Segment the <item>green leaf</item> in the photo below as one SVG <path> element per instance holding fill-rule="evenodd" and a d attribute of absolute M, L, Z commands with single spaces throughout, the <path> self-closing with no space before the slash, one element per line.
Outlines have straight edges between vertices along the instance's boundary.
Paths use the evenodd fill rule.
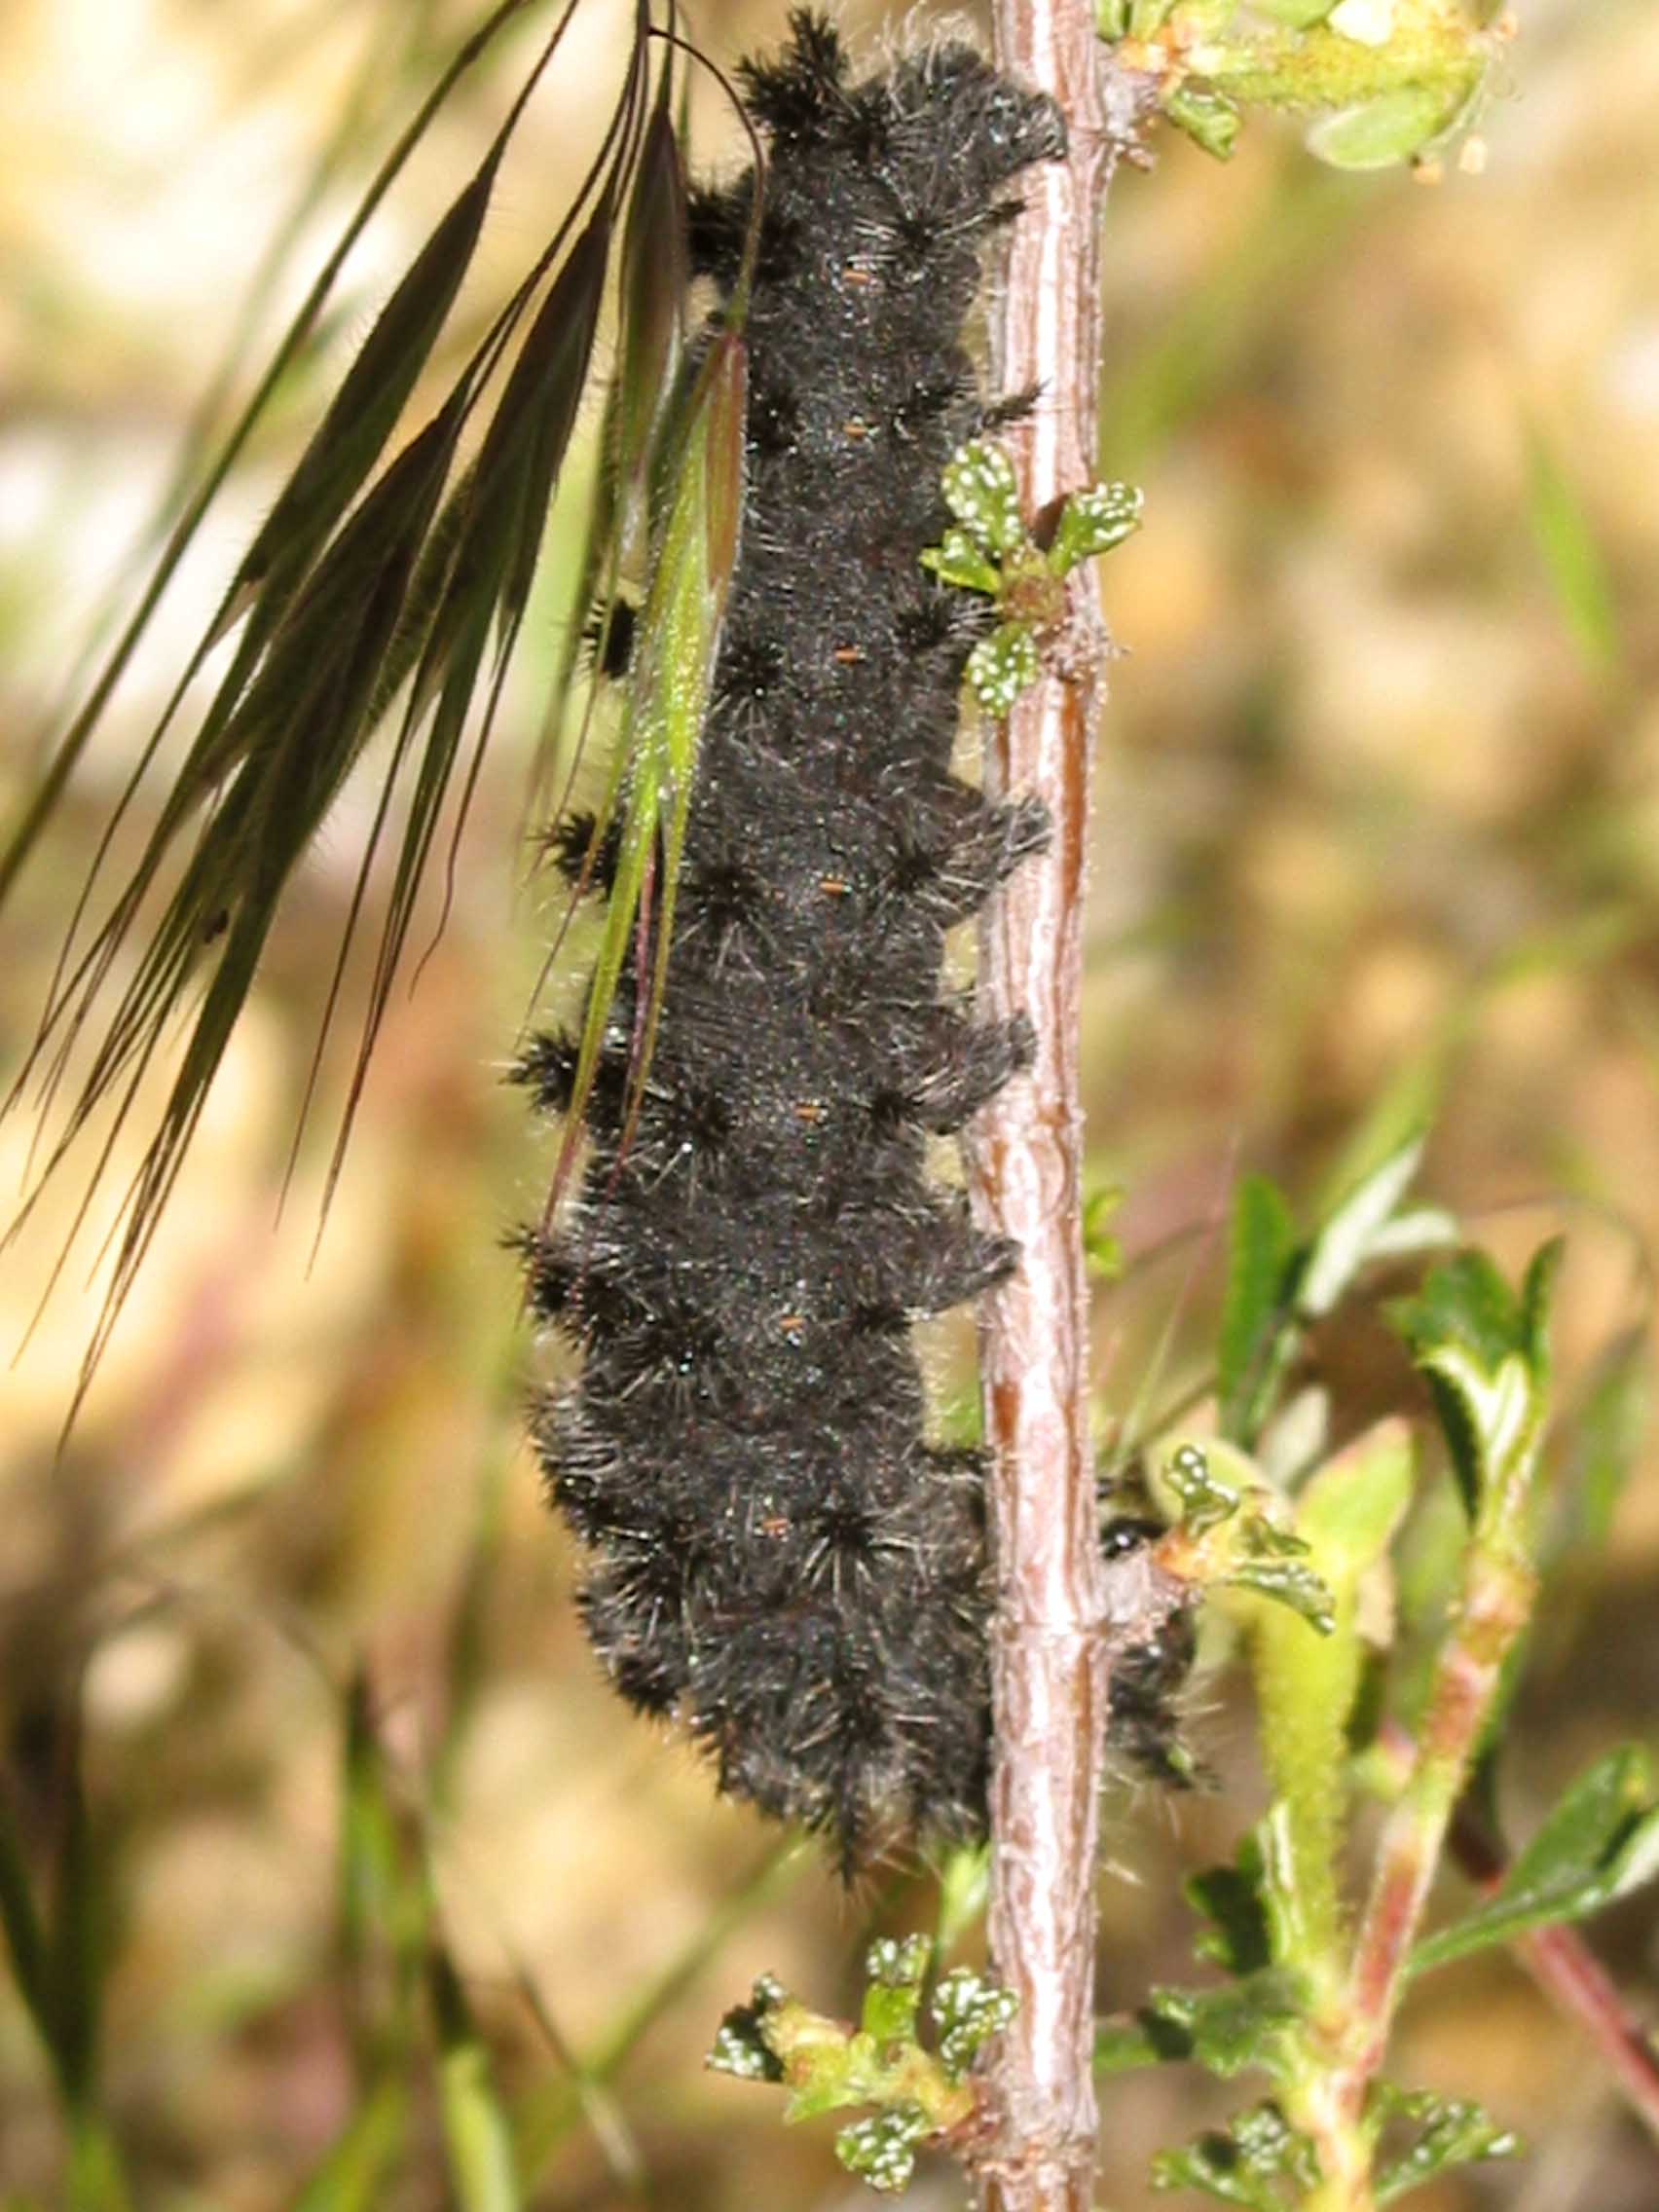
<path fill-rule="evenodd" d="M 1183 133 L 1213 158 L 1224 161 L 1231 157 L 1243 124 L 1239 108 L 1224 92 L 1191 81 L 1176 84 L 1162 98 L 1162 112 Z"/>
<path fill-rule="evenodd" d="M 1520 1346 L 1533 1379 L 1540 1390 L 1547 1386 L 1551 1366 L 1548 1332 L 1554 1298 L 1566 1253 L 1566 1239 L 1559 1236 L 1546 1242 L 1534 1253 L 1523 1279 L 1520 1301 Z"/>
<path fill-rule="evenodd" d="M 1141 2016 L 1150 2039 L 1164 2058 L 1191 2061 L 1224 2080 L 1253 2067 L 1278 2079 L 1286 2064 L 1285 2037 L 1306 2015 L 1306 1992 L 1296 1974 L 1271 1968 L 1255 1972 L 1234 1985 L 1208 1990 L 1155 1989 Z"/>
<path fill-rule="evenodd" d="M 1384 2121 L 1404 2120 L 1422 2130 L 1409 2151 L 1382 2165 L 1373 2188 L 1378 2206 L 1389 2203 L 1453 2166 L 1518 2156 L 1523 2146 L 1515 2132 L 1495 2126 L 1481 2107 L 1471 2101 L 1439 2097 L 1427 2091 L 1406 2091 L 1384 2083 L 1374 2083 L 1369 2100 L 1372 2116 L 1380 2115 Z"/>
<path fill-rule="evenodd" d="M 1518 1355 L 1503 1359 L 1494 1370 L 1487 1370 L 1460 1346 L 1444 1344 L 1420 1355 L 1420 1363 L 1443 1389 L 1436 1398 L 1443 1406 L 1449 1394 L 1456 1416 L 1447 1426 L 1448 1440 L 1458 1459 L 1459 1481 L 1470 1508 L 1477 1511 L 1518 1460 L 1534 1431 L 1541 1413 L 1528 1367 Z"/>
<path fill-rule="evenodd" d="M 1123 1273 L 1124 1258 L 1121 1243 L 1111 1227 L 1124 1197 L 1124 1186 L 1114 1183 L 1096 1184 L 1087 1193 L 1083 1209 L 1082 1235 L 1086 1266 L 1090 1276 L 1099 1281 L 1115 1282 Z"/>
<path fill-rule="evenodd" d="M 1252 1830 L 1241 1840 L 1235 1862 L 1193 1875 L 1183 1886 L 1183 1894 L 1192 1908 L 1211 1925 L 1195 1941 L 1195 1955 L 1240 1978 L 1255 1974 L 1270 1966 L 1273 1955 L 1264 1893 L 1265 1868 L 1259 1839 Z"/>
<path fill-rule="evenodd" d="M 1520 1304 L 1503 1275 L 1487 1254 L 1467 1249 L 1432 1271 L 1414 1299 L 1396 1304 L 1390 1314 L 1419 1359 L 1445 1346 L 1466 1351 L 1473 1363 L 1493 1371 L 1510 1355 L 1521 1353 L 1526 1343 Z"/>
<path fill-rule="evenodd" d="M 842 2166 L 879 2194 L 899 2194 L 908 2187 L 915 2168 L 915 2147 L 931 2132 L 927 2116 L 914 2106 L 900 2106 L 871 2116 L 839 2129 L 835 2139 L 835 2154 Z"/>
<path fill-rule="evenodd" d="M 1287 2205 L 1299 2201 L 1319 2180 L 1317 2160 L 1310 2143 L 1288 2125 L 1278 2108 L 1270 2101 L 1233 2119 L 1225 2131 L 1207 2132 L 1187 2150 L 1161 2154 L 1152 2162 L 1151 2177 L 1155 2190 L 1194 2189 L 1223 2202 L 1247 2208 L 1247 2212 L 1287 2212 Z M 1285 2185 L 1296 2193 L 1287 2199 Z"/>
<path fill-rule="evenodd" d="M 1441 86 L 1401 86 L 1340 109 L 1316 122 L 1305 135 L 1309 151 L 1329 166 L 1349 171 L 1366 171 L 1398 166 L 1416 158 L 1455 127 L 1468 103 L 1468 88 L 1462 84 L 1451 94 Z"/>
<path fill-rule="evenodd" d="M 950 526 L 942 534 L 939 545 L 925 549 L 920 556 L 921 565 L 939 576 L 940 581 L 953 587 L 976 590 L 993 598 L 999 596 L 1002 586 L 1001 570 L 986 558 L 976 539 L 958 526 Z"/>
<path fill-rule="evenodd" d="M 989 637 L 980 640 L 973 648 L 966 667 L 967 682 L 977 702 L 987 715 L 997 719 L 1006 719 L 1022 693 L 1036 682 L 1040 668 L 1038 649 L 1029 625 L 1023 622 L 1004 623 Z"/>
<path fill-rule="evenodd" d="M 954 1969 L 939 1981 L 929 2011 L 939 2036 L 939 2058 L 948 2079 L 959 2083 L 970 2070 L 983 2046 L 1010 2027 L 1019 2009 L 1015 1993 L 993 1982 L 970 1968 Z"/>
<path fill-rule="evenodd" d="M 1397 1303 L 1389 1314 L 1430 1379 L 1465 1509 L 1472 1518 L 1490 1498 L 1529 1474 L 1542 1427 L 1549 1372 L 1547 1334 L 1550 1298 L 1561 1261 L 1561 1240 L 1553 1240 L 1535 1254 L 1518 1297 L 1486 1254 L 1467 1250 L 1432 1272 L 1416 1299 Z"/>
<path fill-rule="evenodd" d="M 1005 554 L 1022 545 L 1026 535 L 1019 506 L 1017 485 L 1012 460 L 1000 446 L 984 441 L 974 441 L 958 449 L 942 472 L 942 488 L 946 505 L 973 542 L 989 553 Z"/>
<path fill-rule="evenodd" d="M 1509 1868 L 1496 1892 L 1475 1912 L 1419 1944 L 1411 1957 L 1410 1972 L 1423 1972 L 1515 1938 L 1532 1929 L 1583 1919 L 1652 1880 L 1659 1872 L 1659 1807 L 1652 1802 L 1649 1761 L 1641 1747 L 1627 1746 L 1598 1762 L 1572 1786 Z"/>
<path fill-rule="evenodd" d="M 1149 2068 L 1168 2062 L 1171 2057 L 1166 2033 L 1141 2014 L 1104 2019 L 1097 2022 L 1092 2062 L 1095 2075 L 1107 2075 Z"/>
<path fill-rule="evenodd" d="M 767 2040 L 766 2026 L 784 2000 L 783 1986 L 770 1974 L 756 1979 L 749 2004 L 729 2009 L 720 2021 L 714 2044 L 704 2063 L 708 2069 L 739 2080 L 779 2083 L 786 2078 L 783 2066 Z"/>
<path fill-rule="evenodd" d="M 1235 1589 L 1285 1608 L 1323 1638 L 1331 1635 L 1336 1624 L 1334 1596 L 1325 1580 L 1309 1563 L 1309 1547 L 1305 1540 L 1261 1516 L 1251 1515 L 1240 1522 L 1238 1551 L 1229 1572 L 1216 1578 L 1215 1587 Z"/>
<path fill-rule="evenodd" d="M 1361 1179 L 1335 1207 L 1315 1235 L 1299 1289 L 1298 1306 L 1303 1314 L 1316 1318 L 1332 1310 L 1377 1249 L 1378 1237 L 1394 1215 L 1417 1171 L 1425 1140 L 1419 1131 Z"/>
<path fill-rule="evenodd" d="M 1411 1428 L 1404 1419 L 1392 1417 L 1375 1424 L 1318 1469 L 1298 1496 L 1296 1526 L 1328 1579 L 1348 1586 L 1382 1560 L 1411 1503 L 1415 1480 L 1415 1458 Z"/>
<path fill-rule="evenodd" d="M 1221 1433 L 1249 1450 L 1266 1412 L 1278 1362 L 1272 1356 L 1273 1341 L 1287 1320 L 1296 1249 L 1295 1228 L 1287 1201 L 1269 1178 L 1251 1173 L 1241 1180 L 1235 1195 L 1232 1216 L 1227 1287 L 1218 1341 L 1217 1382 Z"/>
<path fill-rule="evenodd" d="M 1047 558 L 1053 573 L 1064 574 L 1083 562 L 1113 550 L 1138 530 L 1143 519 L 1144 498 L 1139 488 L 1123 483 L 1100 483 L 1065 498 Z"/>
<path fill-rule="evenodd" d="M 878 1938 L 866 1951 L 866 1985 L 861 2019 L 862 2030 L 877 2042 L 913 2041 L 923 1982 L 927 1972 L 931 1947 L 927 1937 L 916 1936 L 902 1940 L 888 1937 Z"/>
<path fill-rule="evenodd" d="M 1253 0 L 1257 13 L 1298 30 L 1309 28 L 1324 20 L 1339 0 Z"/>

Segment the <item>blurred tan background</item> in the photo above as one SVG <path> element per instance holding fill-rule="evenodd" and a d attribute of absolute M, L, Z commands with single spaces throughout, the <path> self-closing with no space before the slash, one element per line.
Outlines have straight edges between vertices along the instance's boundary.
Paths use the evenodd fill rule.
<path fill-rule="evenodd" d="M 1092 1169 L 1122 1186 L 1129 1277 L 1099 1300 L 1101 1419 L 1200 1371 L 1218 1289 L 1213 1229 L 1239 1165 L 1268 1166 L 1309 1207 L 1389 1129 L 1433 1114 L 1425 1186 L 1510 1264 L 1557 1226 L 1572 1239 L 1559 1332 L 1568 1421 L 1555 1456 L 1561 1567 L 1538 1637 L 1509 1796 L 1516 1828 L 1598 1750 L 1654 1732 L 1659 1655 L 1659 1467 L 1627 1341 L 1646 1331 L 1642 1261 L 1659 1237 L 1659 24 L 1646 0 L 1530 0 L 1481 129 L 1485 174 L 1340 179 L 1259 122 L 1227 170 L 1169 137 L 1111 202 L 1102 464 L 1144 485 L 1149 522 L 1104 577 L 1120 660 L 1099 765 L 1085 1046 Z M 308 1266 L 346 1062 L 334 1051 L 279 1223 L 276 1204 L 373 785 L 330 823 L 270 956 L 168 1219 L 67 1449 L 55 1444 L 95 1311 L 96 1219 L 0 1391 L 0 1742 L 30 1865 L 48 1865 L 77 1763 L 104 1868 L 104 2100 L 139 2206 L 243 2212 L 291 2204 L 361 2107 L 360 1973 L 342 1953 L 339 1862 L 346 1687 L 361 1667 L 397 1803 L 427 1838 L 442 1927 L 546 2207 L 849 2205 L 821 2127 L 784 2134 L 773 2098 L 698 2071 L 719 2013 L 765 1967 L 828 2009 L 849 2004 L 866 1933 L 925 1909 L 902 1890 L 845 1898 L 812 1860 L 762 1876 L 776 1842 L 605 1692 L 575 1630 L 571 1549 L 541 1507 L 518 1415 L 536 1363 L 502 1234 L 538 1208 L 549 1147 L 500 1083 L 555 914 L 523 881 L 519 800 L 572 555 L 554 530 L 542 604 L 466 846 L 453 918 L 416 991 L 399 990 L 325 1235 Z M 135 598 L 180 461 L 227 424 L 375 164 L 477 10 L 446 0 L 3 0 L 0 11 L 0 772 L 9 812 L 99 638 Z M 497 126 L 530 49 L 521 35 L 462 87 L 350 265 L 332 313 L 200 538 L 5 925 L 0 1012 L 8 1064 L 27 1046 L 79 879 L 136 746 L 369 316 Z M 1424 2211 L 1651 2212 L 1659 2164 L 1576 2039 L 1502 1960 L 1439 1980 L 1408 2013 L 1396 2074 L 1484 2098 L 1537 2146 L 1533 2161 L 1425 2192 Z M 622 10 L 593 0 L 521 131 L 462 309 L 475 324 L 542 242 L 614 81 Z M 1124 1797 L 1111 1809 L 1104 2005 L 1182 1972 L 1181 1874 L 1231 1849 L 1237 1806 Z M 25 2013 L 0 1976 L 0 2204 L 66 2202 L 57 2106 Z M 1101 2201 L 1143 2205 L 1145 2157 L 1217 2108 L 1175 2072 L 1112 2090 Z M 0 1339 L 8 1358 L 28 1328 L 84 1178 L 73 1164 L 2 1261 Z M 448 2205 L 431 2093 L 415 2064 L 404 2157 L 364 2201 L 411 2212 Z M 1659 1922 L 1640 1903 L 1596 1929 L 1603 1956 L 1652 2013 Z M 721 59 L 780 31 L 777 11 L 704 8 L 693 26 Z M 1195 1730 L 1213 1765 L 1242 1772 L 1245 1720 L 1214 1701 Z M 569 2069 L 623 2048 L 608 2088 L 572 2109 Z M 21 1186 L 31 1123 L 0 1123 L 0 1172 Z M 703 142 L 723 150 L 730 127 L 698 99 Z"/>

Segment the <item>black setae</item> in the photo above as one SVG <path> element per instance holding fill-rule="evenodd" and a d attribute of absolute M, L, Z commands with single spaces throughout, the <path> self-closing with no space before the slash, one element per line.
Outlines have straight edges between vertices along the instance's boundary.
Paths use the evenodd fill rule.
<path fill-rule="evenodd" d="M 581 1347 L 580 1381 L 545 1404 L 536 1430 L 554 1499 L 596 1558 L 580 1600 L 591 1641 L 623 1696 L 649 1714 L 681 1714 L 717 1759 L 720 1788 L 835 1835 L 847 1866 L 896 1836 L 983 1829 L 989 1740 L 982 1464 L 977 1453 L 931 1444 L 911 1323 L 972 1299 L 1015 1264 L 1014 1249 L 976 1231 L 961 1196 L 929 1175 L 929 1138 L 959 1129 L 1028 1053 L 1026 1025 L 977 1023 L 941 983 L 945 938 L 1046 835 L 1039 805 L 995 805 L 951 773 L 963 663 L 986 617 L 969 596 L 935 584 L 918 560 L 945 526 L 940 468 L 990 419 L 961 341 L 1010 179 L 1064 148 L 1055 105 L 1004 80 L 969 46 L 940 44 L 855 86 L 831 29 L 802 14 L 781 57 L 745 66 L 746 99 L 771 143 L 761 250 L 749 321 L 748 482 L 743 531 L 690 814 L 662 1016 L 640 1123 L 618 1158 L 634 999 L 625 984 L 587 1116 L 592 1148 L 580 1194 L 555 1234 L 531 1241 L 532 1300 Z M 735 274 L 754 179 L 692 197 L 693 261 L 719 283 Z M 543 1037 L 519 1071 L 552 1110 L 569 1105 L 574 1047 Z M 554 840 L 569 872 L 580 872 L 592 824 L 572 821 Z"/>

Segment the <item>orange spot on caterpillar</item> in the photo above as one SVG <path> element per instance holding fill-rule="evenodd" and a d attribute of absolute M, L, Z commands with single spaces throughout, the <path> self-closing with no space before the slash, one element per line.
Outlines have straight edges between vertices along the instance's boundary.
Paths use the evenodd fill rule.
<path fill-rule="evenodd" d="M 850 645 L 833 648 L 830 658 L 843 665 L 855 665 L 865 660 L 866 656 L 864 648 L 856 645 Z"/>
<path fill-rule="evenodd" d="M 819 891 L 825 896 L 837 899 L 847 895 L 851 887 L 847 879 L 832 874 L 820 877 L 818 884 Z"/>

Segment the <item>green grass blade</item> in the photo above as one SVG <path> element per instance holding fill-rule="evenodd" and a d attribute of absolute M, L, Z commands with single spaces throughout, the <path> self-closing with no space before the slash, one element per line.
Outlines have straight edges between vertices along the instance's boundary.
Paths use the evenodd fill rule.
<path fill-rule="evenodd" d="M 537 2189 L 558 2147 L 588 2114 L 590 2098 L 612 2081 L 648 2030 L 698 1982 L 737 1932 L 787 1892 L 814 1861 L 810 1848 L 794 1838 L 776 1846 L 743 1882 L 725 1896 L 663 1972 L 635 1995 L 572 2074 L 536 2086 L 525 2099 L 515 2120 L 520 2170 L 528 2190 Z M 543 2012 L 533 1987 L 527 1991 L 539 2017 Z"/>
<path fill-rule="evenodd" d="M 0 849 L 0 905 L 56 807 L 80 758 L 202 522 L 316 321 L 353 247 L 457 84 L 485 54 L 500 30 L 533 0 L 502 0 L 459 49 L 380 168 L 277 347 L 263 378 L 173 531 L 138 605 L 94 683 L 91 695 L 56 745 L 49 769 Z M 137 774 L 148 765 L 207 649 L 199 648 L 142 753 Z"/>
<path fill-rule="evenodd" d="M 429 1903 L 424 1876 L 389 1785 L 385 1755 L 377 1733 L 368 1679 L 359 1671 L 347 1691 L 340 1850 L 340 1927 L 343 1957 L 363 1991 L 379 1981 L 383 2015 L 359 2020 L 358 2051 L 365 2079 L 372 2078 L 384 2053 L 407 2048 L 411 2032 L 411 2012 L 428 1935 Z"/>
<path fill-rule="evenodd" d="M 673 77 L 665 68 L 643 147 L 624 232 L 620 268 L 620 333 L 613 460 L 623 502 L 620 560 L 644 562 L 649 468 L 679 379 L 684 345 L 684 312 L 689 279 L 685 191 L 681 148 L 667 111 Z"/>
<path fill-rule="evenodd" d="M 648 957 L 651 897 L 662 903 L 654 958 L 632 1054 L 630 1126 L 644 1093 L 657 1011 L 665 983 L 680 853 L 742 512 L 746 353 L 741 337 L 727 330 L 712 346 L 687 405 L 666 518 L 645 606 L 612 793 L 623 776 L 623 829 L 616 871 L 584 1015 L 571 1106 L 547 1205 L 551 1212 L 568 1181 L 581 1138 L 581 1115 L 598 1069 L 624 959 L 631 945 L 642 963 Z"/>
<path fill-rule="evenodd" d="M 214 635 L 222 634 L 248 594 L 260 596 L 254 618 L 262 635 L 269 635 L 288 598 L 374 467 L 430 355 L 473 257 L 504 147 L 498 141 L 435 228 L 382 312 L 311 442 L 234 575 Z"/>
<path fill-rule="evenodd" d="M 597 605 L 610 606 L 623 575 L 643 576 L 648 559 L 649 493 L 652 463 L 681 383 L 689 265 L 682 146 L 668 116 L 674 74 L 667 66 L 660 75 L 624 222 L 619 272 L 617 371 L 608 386 L 600 440 L 601 460 L 577 568 L 576 596 L 533 755 L 528 812 L 542 810 L 548 802 L 561 731 L 589 613 Z M 591 697 L 574 751 L 580 756 L 592 713 Z"/>
<path fill-rule="evenodd" d="M 386 2203 L 386 2193 L 407 2139 L 410 2114 L 408 2092 L 398 2081 L 387 2078 L 378 2083 L 296 2200 L 295 2212 L 375 2212 Z"/>
<path fill-rule="evenodd" d="M 0 1919 L 18 1990 L 41 2042 L 50 2052 L 55 2046 L 52 1979 L 46 1932 L 36 1908 L 22 1841 L 8 1798 L 0 1794 Z"/>
<path fill-rule="evenodd" d="M 79 1712 L 70 1725 L 63 1767 L 64 1807 L 57 1850 L 55 1928 L 54 1932 L 52 1969 L 55 2059 L 65 2100 L 73 2116 L 95 2114 L 103 1991 L 108 1958 L 109 1918 L 104 1862 L 89 1813 L 84 1782 Z"/>
<path fill-rule="evenodd" d="M 1537 424 L 1530 426 L 1527 441 L 1529 517 L 1556 597 L 1577 648 L 1592 673 L 1608 684 L 1620 682 L 1627 669 L 1620 627 L 1608 567 L 1582 498 L 1558 451 Z"/>
<path fill-rule="evenodd" d="M 444 1949 L 434 1944 L 428 1963 L 428 1978 L 439 2047 L 438 2071 L 439 2098 L 449 2175 L 459 2212 L 519 2212 L 525 2201 L 515 2169 L 512 2140 L 506 2114 L 493 2081 L 489 2055 L 471 2016 L 462 1986 Z"/>
<path fill-rule="evenodd" d="M 729 331 L 717 340 L 705 367 L 706 392 L 693 420 L 691 449 L 671 508 L 658 573 L 662 589 L 647 604 L 647 625 L 655 612 L 661 625 L 643 646 L 643 676 L 648 707 L 646 740 L 657 758 L 655 781 L 669 802 L 655 958 L 642 1036 L 632 1078 L 624 1143 L 629 1140 L 642 1103 L 666 984 L 678 882 L 700 740 L 741 526 L 744 482 L 747 360 L 742 339 Z"/>

